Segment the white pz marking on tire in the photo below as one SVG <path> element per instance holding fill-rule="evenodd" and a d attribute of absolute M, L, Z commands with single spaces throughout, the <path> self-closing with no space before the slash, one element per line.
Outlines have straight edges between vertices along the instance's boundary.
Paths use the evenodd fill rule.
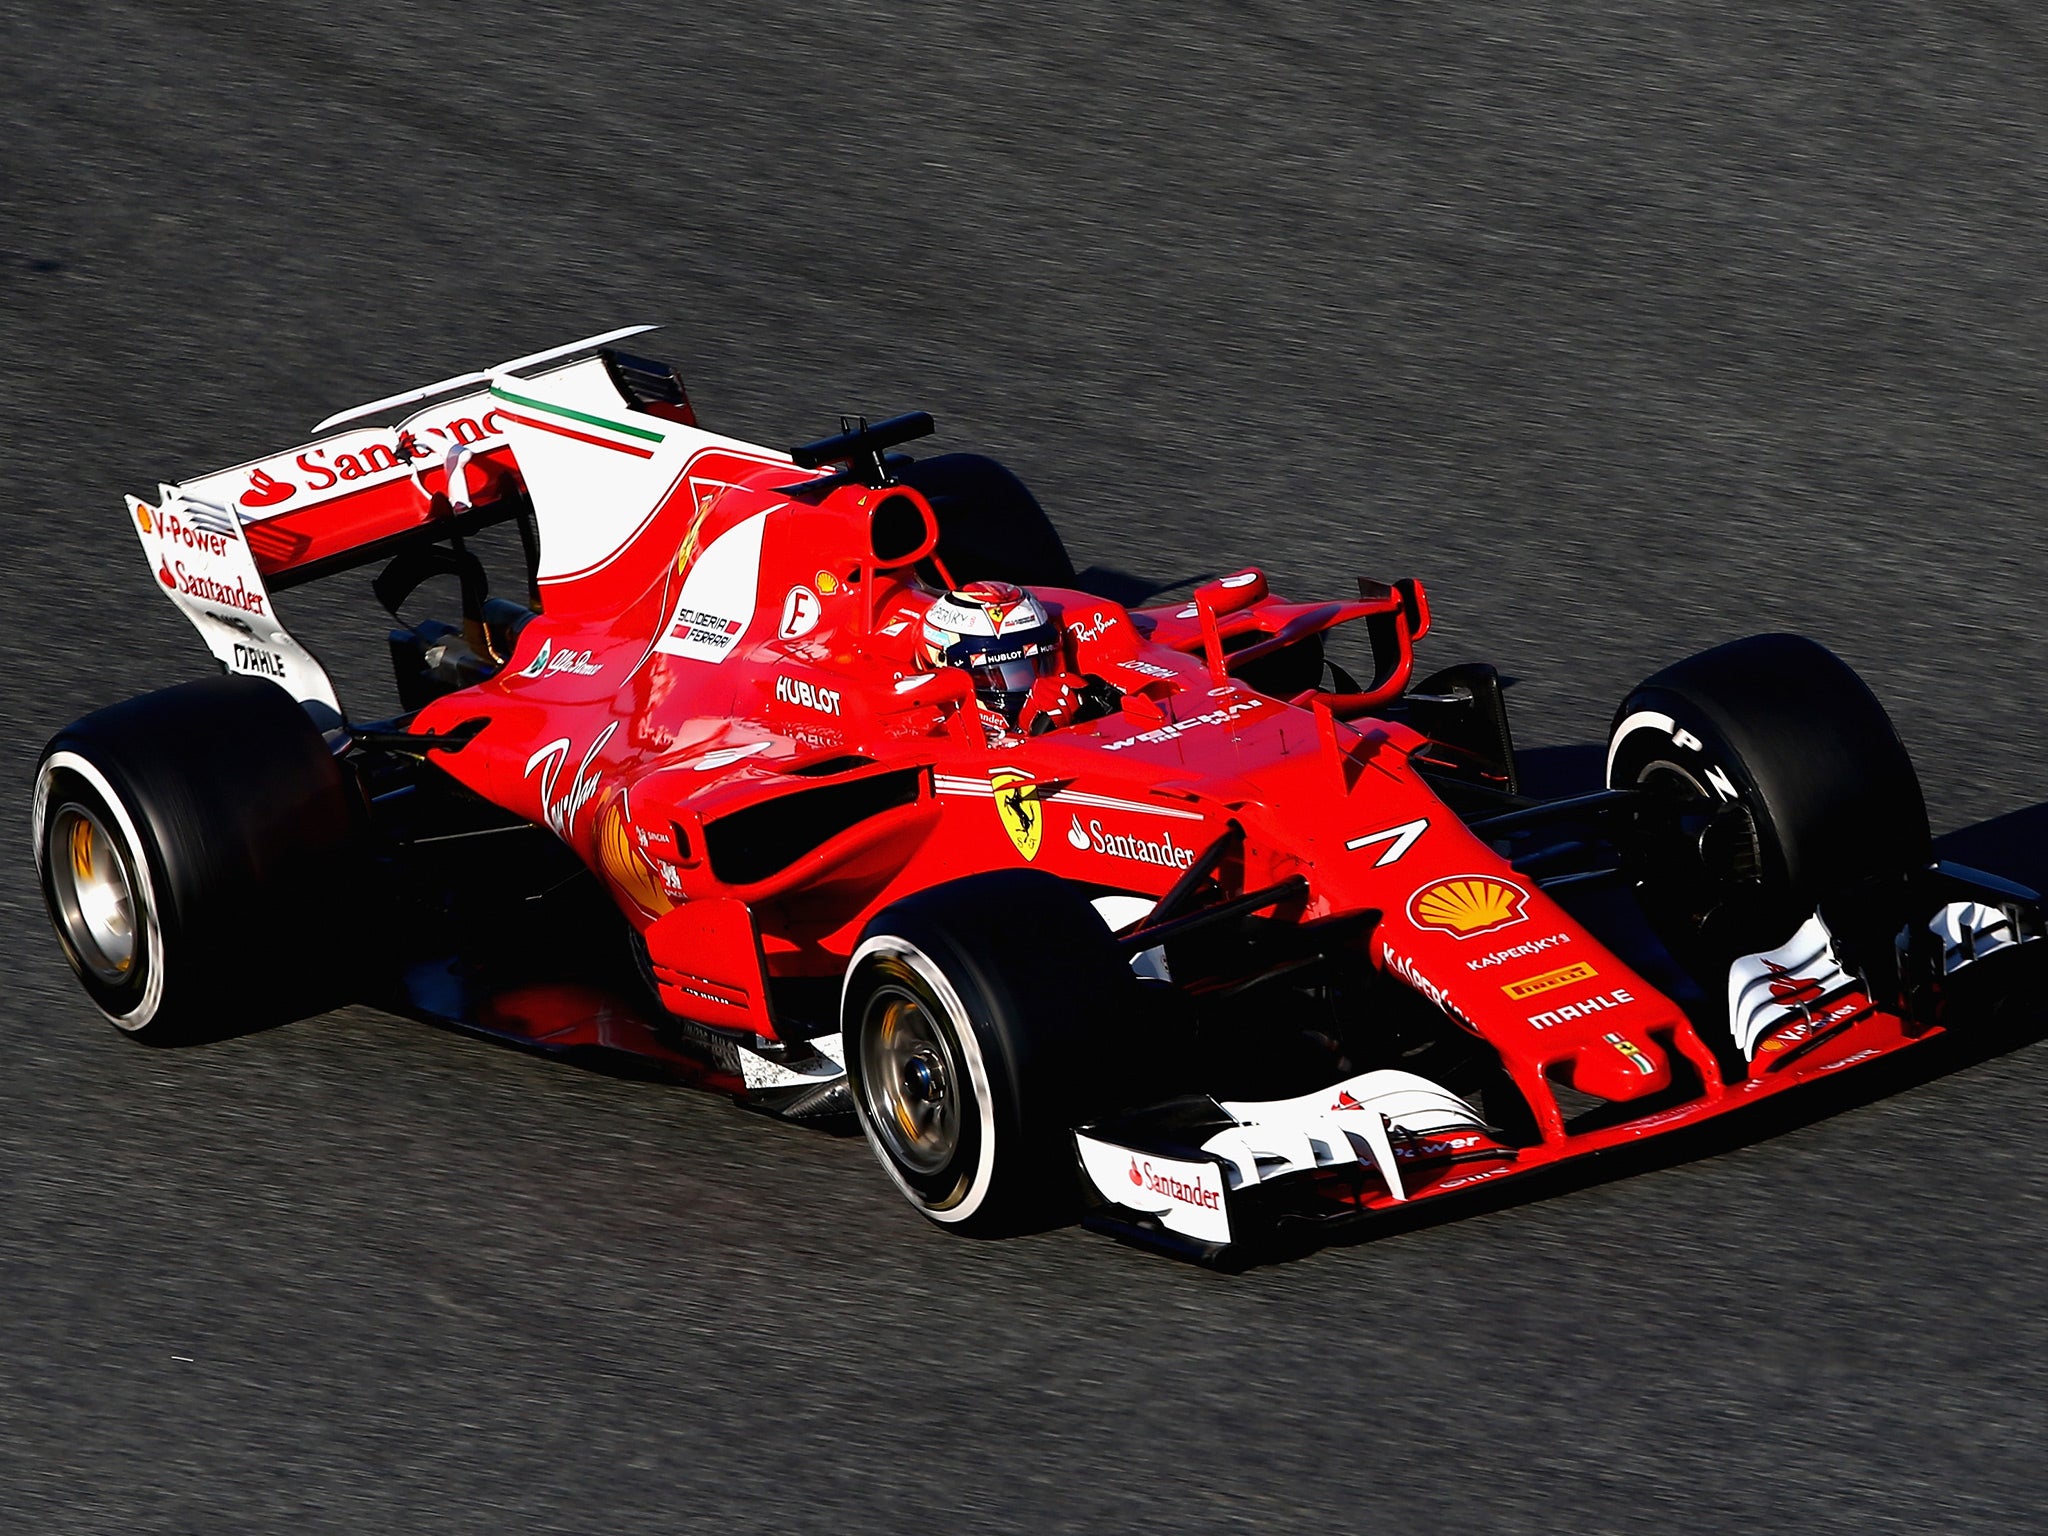
<path fill-rule="evenodd" d="M 1655 729 L 1669 737 L 1676 729 L 1676 722 L 1669 716 L 1655 711 L 1640 711 L 1625 718 L 1616 728 L 1611 738 L 1605 771 L 1607 786 L 1613 787 L 1613 775 L 1615 760 L 1622 742 L 1638 729 Z"/>
<path fill-rule="evenodd" d="M 865 958 L 877 953 L 898 957 L 931 986 L 939 1001 L 947 1008 L 976 1094 L 981 1133 L 977 1165 L 967 1194 L 957 1205 L 936 1211 L 903 1179 L 874 1131 L 858 1094 L 855 1100 L 864 1134 L 885 1171 L 907 1199 L 929 1218 L 946 1224 L 969 1219 L 983 1205 L 992 1182 L 996 1133 L 989 1076 L 972 1023 L 957 993 L 942 971 L 918 946 L 894 935 L 880 933 L 861 943 L 850 959 L 842 989 L 841 1018 L 849 1059 L 855 1054 L 854 1022 L 846 1017 L 846 1002 L 853 978 Z"/>
<path fill-rule="evenodd" d="M 1679 726 L 1670 716 L 1654 711 L 1641 711 L 1626 717 L 1616 729 L 1611 739 L 1606 766 L 1606 782 L 1610 788 L 1615 787 L 1613 778 L 1614 764 L 1620 748 L 1626 737 L 1638 730 L 1655 730 L 1666 736 L 1676 748 L 1705 756 L 1705 744 L 1699 737 Z M 1709 760 L 1704 773 L 1708 784 L 1721 799 L 1733 802 L 1740 798 L 1736 785 L 1725 769 Z"/>
<path fill-rule="evenodd" d="M 127 1015 L 116 1015 L 94 1000 L 109 1020 L 124 1031 L 135 1032 L 147 1027 L 161 1006 L 163 986 L 163 945 L 151 874 L 139 835 L 125 805 L 102 773 L 87 759 L 73 752 L 59 751 L 45 761 L 37 778 L 32 807 L 32 830 L 39 883 L 45 873 L 44 829 L 51 782 L 58 771 L 74 773 L 97 793 L 114 818 L 126 845 L 145 919 L 147 971 L 142 1000 Z"/>

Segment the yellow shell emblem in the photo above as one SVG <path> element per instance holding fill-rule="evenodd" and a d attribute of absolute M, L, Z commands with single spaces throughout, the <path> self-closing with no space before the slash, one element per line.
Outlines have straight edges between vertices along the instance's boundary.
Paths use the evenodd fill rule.
<path fill-rule="evenodd" d="M 1485 876 L 1459 876 L 1433 883 L 1414 894 L 1409 904 L 1409 918 L 1419 927 L 1445 930 L 1462 939 L 1497 930 L 1524 920 L 1527 892 L 1511 881 Z"/>
<path fill-rule="evenodd" d="M 1044 817 L 1042 805 L 1036 796 L 1037 782 L 1033 776 L 1020 770 L 997 768 L 990 775 L 997 813 L 1011 840 L 1026 861 L 1034 860 L 1041 843 Z"/>

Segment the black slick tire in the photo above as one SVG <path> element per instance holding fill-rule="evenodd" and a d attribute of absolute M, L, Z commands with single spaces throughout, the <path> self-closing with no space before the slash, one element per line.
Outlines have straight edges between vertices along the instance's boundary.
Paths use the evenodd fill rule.
<path fill-rule="evenodd" d="M 348 939 L 348 923 L 360 869 L 360 798 L 352 778 L 297 701 L 263 680 L 222 676 L 142 696 L 83 717 L 53 737 L 37 764 L 31 818 L 39 882 L 60 942 L 88 995 L 118 1029 L 146 1043 L 173 1043 L 297 1017 L 324 1004 Z M 81 899 L 115 913 L 98 924 L 82 920 Z"/>
<path fill-rule="evenodd" d="M 935 552 L 956 586 L 979 580 L 1002 580 L 1025 586 L 1072 587 L 1075 569 L 1054 525 L 1023 481 L 998 461 L 978 454 L 956 453 L 919 460 L 900 469 L 900 479 L 923 494 L 932 507 L 940 532 Z"/>
<path fill-rule="evenodd" d="M 890 905 L 870 921 L 849 965 L 842 1000 L 843 1039 L 849 1082 L 865 1135 L 893 1183 L 926 1217 L 960 1232 L 992 1236 L 1067 1217 L 1079 1196 L 1071 1129 L 1112 1106 L 1130 1078 L 1130 1040 L 1139 987 L 1101 919 L 1078 889 L 1041 871 L 1013 870 L 976 875 L 922 891 Z M 916 1144 L 911 1115 L 939 1114 L 950 1103 L 954 1133 L 926 1148 Z M 911 1103 L 901 1085 L 917 1072 L 927 1080 L 926 1098 Z M 915 1049 L 890 1047 L 902 1019 L 908 1019 Z"/>
<path fill-rule="evenodd" d="M 1707 846 L 1736 826 L 1742 889 L 1730 898 L 1773 924 L 1813 910 L 1818 901 L 1852 886 L 1927 865 L 1933 854 L 1923 798 L 1913 766 L 1882 706 L 1856 673 L 1822 645 L 1797 635 L 1765 634 L 1725 644 L 1667 667 L 1631 691 L 1614 716 L 1605 773 L 1609 787 L 1665 787 L 1703 809 L 1717 824 L 1704 834 Z"/>

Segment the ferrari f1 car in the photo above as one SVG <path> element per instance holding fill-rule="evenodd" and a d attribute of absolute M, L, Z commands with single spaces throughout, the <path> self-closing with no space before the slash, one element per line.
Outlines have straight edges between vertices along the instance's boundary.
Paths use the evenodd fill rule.
<path fill-rule="evenodd" d="M 1605 788 L 1542 801 L 1522 793 L 1498 674 L 1478 664 L 1414 676 L 1431 611 L 1419 582 L 1363 580 L 1342 600 L 1286 601 L 1251 567 L 1147 607 L 1090 592 L 1031 493 L 992 459 L 901 452 L 933 426 L 917 413 L 781 452 L 704 431 L 675 371 L 618 350 L 623 331 L 379 401 L 321 423 L 314 442 L 127 503 L 149 567 L 226 673 L 102 709 L 56 735 L 34 779 L 34 851 L 57 936 L 92 1002 L 139 1040 L 175 1040 L 355 998 L 549 1050 L 635 1060 L 786 1117 L 856 1120 L 890 1180 L 921 1213 L 955 1230 L 998 1232 L 1070 1211 L 1119 1236 L 1212 1260 L 1288 1230 L 1363 1221 L 1704 1121 L 1903 1050 L 1968 1021 L 1959 1000 L 2019 962 L 2044 929 L 2034 892 L 1934 860 L 1916 773 L 1871 690 L 1820 644 L 1783 634 L 1746 638 L 1661 669 L 1621 701 L 1606 746 Z M 398 712 L 359 719 L 274 606 L 292 586 L 370 567 L 390 630 Z M 514 596 L 493 596 L 483 557 L 493 536 L 518 563 Z M 401 616 L 433 580 L 450 592 L 451 621 Z M 1359 681 L 1329 643 L 1357 633 Z"/>

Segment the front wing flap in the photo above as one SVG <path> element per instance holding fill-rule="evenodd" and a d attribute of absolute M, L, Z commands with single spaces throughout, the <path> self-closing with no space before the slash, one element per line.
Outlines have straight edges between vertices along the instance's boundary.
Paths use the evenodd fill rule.
<path fill-rule="evenodd" d="M 1315 1093 L 1276 1101 L 1182 1100 L 1076 1131 L 1075 1145 L 1093 1207 L 1085 1220 L 1091 1227 L 1209 1259 L 1267 1229 L 1279 1217 L 1342 1216 L 1365 1207 L 1404 1203 L 1412 1192 L 1479 1182 L 1466 1164 L 1511 1168 L 1519 1154 L 1493 1135 L 1476 1109 L 1444 1088 L 1410 1072 L 1382 1069 L 1353 1076 Z"/>
<path fill-rule="evenodd" d="M 1920 916 L 1881 941 L 1897 968 L 1869 965 L 1870 943 L 1842 943 L 1819 911 L 1776 948 L 1736 958 L 1727 968 L 1725 1018 L 1700 1024 L 1723 1033 L 1729 1057 L 1747 1063 L 1747 1075 L 1709 1084 L 1685 1103 L 1661 1099 L 1632 1119 L 1600 1114 L 1532 1145 L 1513 1145 L 1458 1094 L 1409 1072 L 1387 1069 L 1365 1072 L 1296 1098 L 1266 1101 L 1184 1097 L 1074 1131 L 1090 1229 L 1207 1263 L 1264 1248 L 1286 1223 L 1328 1228 L 1688 1126 L 1988 1020 L 2007 999 L 2037 993 L 2047 949 L 2038 897 L 1980 872 L 1943 864 L 1916 878 Z"/>

